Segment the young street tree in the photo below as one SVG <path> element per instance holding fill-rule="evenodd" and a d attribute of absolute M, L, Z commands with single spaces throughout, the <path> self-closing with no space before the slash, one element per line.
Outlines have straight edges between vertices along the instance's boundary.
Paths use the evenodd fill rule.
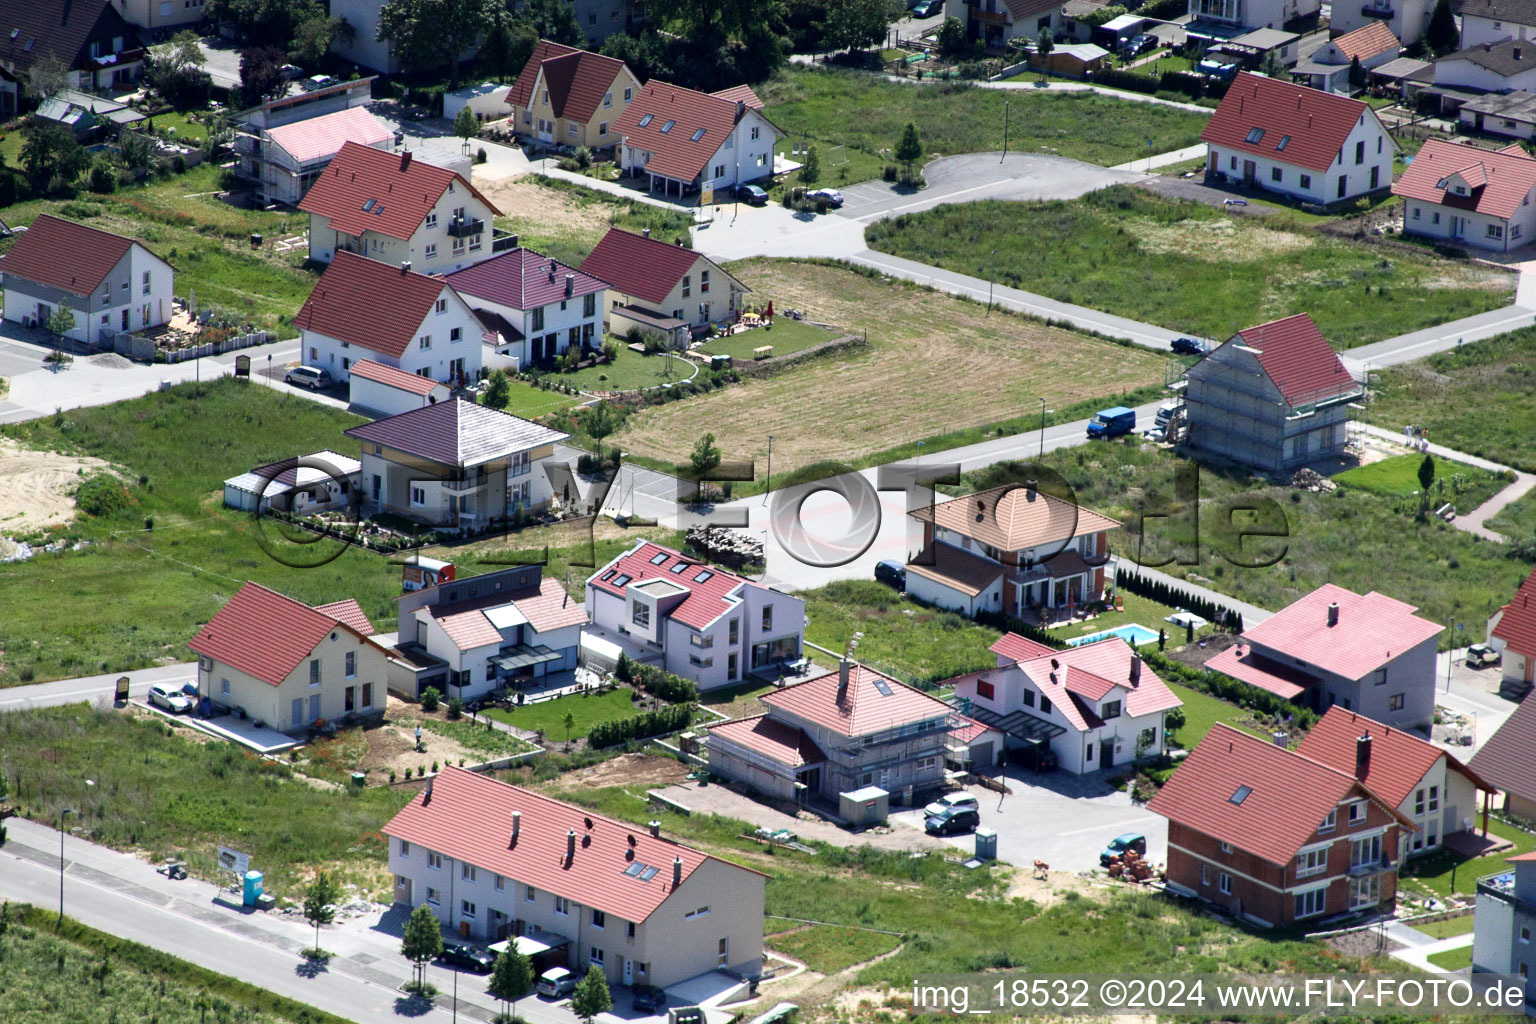
<path fill-rule="evenodd" d="M 76 320 L 72 308 L 62 303 L 50 314 L 47 320 L 47 326 L 50 332 L 60 339 L 68 335 L 76 326 Z"/>
<path fill-rule="evenodd" d="M 494 0 L 390 0 L 380 10 L 377 40 L 390 42 L 396 54 L 414 71 L 430 70 L 445 65 L 449 68 L 449 90 L 456 89 L 459 83 L 459 55 L 476 44 L 491 26 L 499 4 Z"/>
<path fill-rule="evenodd" d="M 716 439 L 714 433 L 707 433 L 696 443 L 689 458 L 693 479 L 697 482 L 703 482 L 713 470 L 718 467 L 722 459 L 722 453 L 715 443 Z"/>
<path fill-rule="evenodd" d="M 306 892 L 302 908 L 305 919 L 315 925 L 315 939 L 314 952 L 317 958 L 320 954 L 320 943 L 319 932 L 321 925 L 328 924 L 334 920 L 336 912 L 335 904 L 339 898 L 341 892 L 335 882 L 325 872 L 320 872 Z"/>
<path fill-rule="evenodd" d="M 415 987 L 418 992 L 425 987 L 424 965 L 442 953 L 442 939 L 438 921 L 429 906 L 424 903 L 415 908 L 405 923 L 401 951 L 403 956 L 412 962 L 415 968 Z"/>
<path fill-rule="evenodd" d="M 583 428 L 601 451 L 602 441 L 616 431 L 620 425 L 620 418 L 608 402 L 604 399 L 588 409 L 583 420 Z"/>
<path fill-rule="evenodd" d="M 914 122 L 908 122 L 895 148 L 894 153 L 896 160 L 906 166 L 906 178 L 910 181 L 914 176 L 913 165 L 924 155 L 917 127 Z"/>
<path fill-rule="evenodd" d="M 1048 69 L 1047 60 L 1054 48 L 1054 40 L 1049 28 L 1041 28 L 1036 43 L 1036 48 L 1040 58 L 1040 73 L 1043 80 Z"/>
<path fill-rule="evenodd" d="M 816 146 L 809 146 L 805 156 L 804 161 L 799 173 L 800 177 L 800 183 L 804 185 L 815 185 L 820 177 L 819 157 Z"/>
<path fill-rule="evenodd" d="M 586 1024 L 592 1024 L 597 1016 L 610 1010 L 613 1006 L 611 995 L 606 978 L 601 968 L 594 964 L 577 984 L 571 1002 L 571 1010 Z"/>
<path fill-rule="evenodd" d="M 508 941 L 506 948 L 496 958 L 488 989 L 490 994 L 502 1002 L 502 1011 L 495 1020 L 502 1023 L 516 1019 L 516 1001 L 527 995 L 533 989 L 534 979 L 530 958 L 517 950 L 515 942 Z M 511 1012 L 506 1011 L 508 1002 L 512 1004 Z"/>
<path fill-rule="evenodd" d="M 488 379 L 488 384 L 482 399 L 482 404 L 493 409 L 504 409 L 510 401 L 510 380 L 505 370 L 499 368 L 492 371 Z"/>
<path fill-rule="evenodd" d="M 467 105 L 458 112 L 451 127 L 455 135 L 463 140 L 463 145 L 466 151 L 471 140 L 477 137 L 479 132 L 479 121 Z"/>

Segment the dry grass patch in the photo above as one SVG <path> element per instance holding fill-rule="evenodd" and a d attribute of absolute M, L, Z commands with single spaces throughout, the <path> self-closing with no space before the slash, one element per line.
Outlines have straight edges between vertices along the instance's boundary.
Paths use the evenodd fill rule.
<path fill-rule="evenodd" d="M 74 491 L 85 477 L 96 472 L 111 469 L 110 464 L 100 459 L 29 449 L 12 440 L 0 438 L 0 531 L 20 536 L 69 521 L 75 513 Z"/>
<path fill-rule="evenodd" d="M 1127 224 L 1127 229 L 1138 237 L 1142 249 L 1150 253 L 1170 253 L 1210 262 L 1251 261 L 1275 254 L 1305 250 L 1314 244 L 1313 237 L 1294 232 L 1270 230 L 1241 230 L 1234 220 L 1198 220 L 1188 219 L 1165 225 L 1151 220 L 1137 220 Z"/>
<path fill-rule="evenodd" d="M 576 201 L 570 193 L 549 187 L 527 178 L 477 179 L 474 185 L 508 218 L 513 230 L 526 230 L 536 234 L 547 234 L 558 231 L 594 233 L 600 237 L 609 227 L 610 210 L 603 206 L 583 204 Z"/>
<path fill-rule="evenodd" d="M 758 379 L 689 400 L 644 410 L 630 419 L 621 437 L 624 448 L 659 460 L 685 461 L 697 437 L 713 431 L 728 458 L 764 458 L 769 434 L 774 434 L 773 463 L 776 474 L 825 460 L 850 460 L 886 449 L 898 442 L 1001 421 L 1034 407 L 1042 395 L 1053 409 L 1092 398 L 1109 397 L 1162 380 L 1163 359 L 1151 351 L 1127 348 L 996 311 L 904 282 L 879 281 L 839 268 L 786 261 L 751 260 L 730 268 L 754 289 L 754 300 L 805 309 L 812 318 L 869 335 L 869 349 L 845 358 L 815 360 L 766 379 Z"/>

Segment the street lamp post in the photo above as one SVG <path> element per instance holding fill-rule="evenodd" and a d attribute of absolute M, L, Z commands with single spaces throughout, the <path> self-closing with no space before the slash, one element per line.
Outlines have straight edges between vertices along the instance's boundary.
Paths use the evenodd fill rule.
<path fill-rule="evenodd" d="M 988 316 L 993 305 L 996 271 L 996 251 L 994 248 L 991 252 L 991 272 L 989 278 L 989 298 L 986 312 Z"/>
<path fill-rule="evenodd" d="M 767 484 L 765 494 L 764 504 L 768 505 L 769 495 L 771 491 L 771 459 L 772 443 L 774 439 L 774 435 L 770 434 L 768 438 L 767 473 Z"/>
<path fill-rule="evenodd" d="M 61 929 L 64 913 L 64 830 L 63 821 L 65 816 L 77 814 L 73 808 L 63 808 L 58 813 L 59 849 L 59 908 L 58 919 L 56 927 Z"/>
<path fill-rule="evenodd" d="M 1043 455 L 1044 435 L 1046 424 L 1046 399 L 1042 396 L 1039 400 L 1041 408 L 1041 417 L 1040 440 L 1039 458 L 1043 461 Z"/>

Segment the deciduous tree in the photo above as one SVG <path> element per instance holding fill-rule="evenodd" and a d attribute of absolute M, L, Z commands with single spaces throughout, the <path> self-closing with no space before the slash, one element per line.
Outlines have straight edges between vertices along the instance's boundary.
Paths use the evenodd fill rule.
<path fill-rule="evenodd" d="M 518 7 L 513 20 L 532 29 L 538 39 L 546 39 L 566 45 L 579 47 L 586 44 L 586 36 L 574 13 L 574 5 L 567 0 L 525 0 Z"/>
<path fill-rule="evenodd" d="M 902 5 L 896 0 L 825 0 L 824 15 L 820 23 L 824 45 L 831 50 L 862 50 L 881 43 L 886 39 L 890 23 L 902 14 Z"/>
<path fill-rule="evenodd" d="M 1435 477 L 1435 466 L 1433 457 L 1427 452 L 1417 468 L 1417 477 L 1421 490 L 1427 493 Z"/>
<path fill-rule="evenodd" d="M 613 1004 L 607 981 L 602 969 L 594 964 L 577 984 L 571 1002 L 571 1010 L 586 1024 L 592 1024 L 597 1016 L 610 1010 Z"/>
<path fill-rule="evenodd" d="M 707 433 L 696 442 L 690 456 L 690 465 L 694 481 L 704 481 L 714 469 L 718 467 L 722 459 L 721 449 L 717 448 L 715 434 Z"/>
<path fill-rule="evenodd" d="M 496 0 L 390 0 L 380 10 L 377 40 L 390 42 L 395 54 L 414 70 L 427 70 L 447 65 L 449 69 L 449 89 L 457 89 L 459 82 L 459 56 L 483 37 L 492 24 L 498 5 Z"/>
<path fill-rule="evenodd" d="M 914 176 L 913 165 L 924 155 L 917 127 L 914 122 L 908 122 L 894 150 L 894 155 L 897 161 L 905 165 L 906 169 L 906 175 L 909 180 Z"/>
<path fill-rule="evenodd" d="M 503 951 L 499 953 L 495 962 L 488 989 L 490 994 L 501 1001 L 503 1012 L 498 1016 L 498 1020 L 516 1019 L 515 1009 L 516 1001 L 526 996 L 533 989 L 534 979 L 531 960 L 516 948 L 516 941 L 509 941 Z M 506 1005 L 512 1003 L 512 1012 L 508 1014 Z"/>
<path fill-rule="evenodd" d="M 302 906 L 304 917 L 315 926 L 315 951 L 318 956 L 320 949 L 319 932 L 321 925 L 330 923 L 334 920 L 336 912 L 335 904 L 340 895 L 338 885 L 325 873 L 321 871 L 306 892 Z"/>
<path fill-rule="evenodd" d="M 415 984 L 419 990 L 424 984 L 424 965 L 442 953 L 441 930 L 437 919 L 428 905 L 424 903 L 417 906 L 409 916 L 404 928 L 401 952 L 403 956 L 413 963 L 415 970 Z"/>
<path fill-rule="evenodd" d="M 280 92 L 284 84 L 282 68 L 285 56 L 283 51 L 273 46 L 256 46 L 242 51 L 240 62 L 240 99 L 243 106 L 255 106 Z"/>
<path fill-rule="evenodd" d="M 1424 34 L 1424 40 L 1428 47 L 1437 55 L 1448 52 L 1457 46 L 1459 38 L 1459 32 L 1454 16 L 1450 0 L 1438 0 Z"/>

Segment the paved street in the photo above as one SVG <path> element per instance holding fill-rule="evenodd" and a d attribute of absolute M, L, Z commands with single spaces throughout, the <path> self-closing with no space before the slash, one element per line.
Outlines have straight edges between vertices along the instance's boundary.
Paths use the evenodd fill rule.
<path fill-rule="evenodd" d="M 0 713 L 38 707 L 47 707 L 80 702 L 110 706 L 115 695 L 117 679 L 124 675 L 130 678 L 130 698 L 144 697 L 152 685 L 169 682 L 178 684 L 195 678 L 196 662 L 172 664 L 151 668 L 0 689 Z"/>

